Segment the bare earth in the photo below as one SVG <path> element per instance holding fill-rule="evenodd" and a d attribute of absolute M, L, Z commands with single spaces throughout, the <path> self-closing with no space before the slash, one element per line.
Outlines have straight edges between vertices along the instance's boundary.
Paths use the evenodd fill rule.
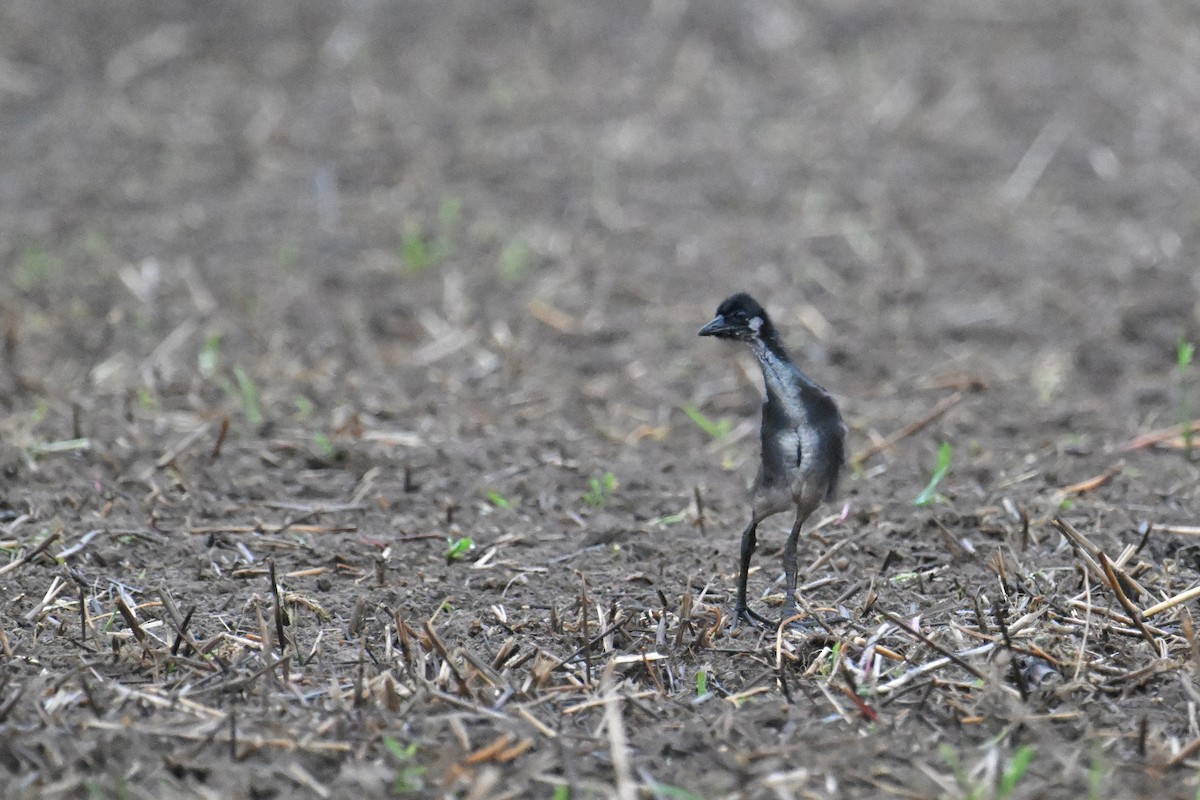
<path fill-rule="evenodd" d="M 0 783 L 4 797 L 876 798 L 1194 798 L 1200 764 L 1194 602 L 1139 613 L 1200 583 L 1200 469 L 1171 430 L 1149 444 L 1132 440 L 1200 413 L 1200 366 L 1178 366 L 1178 343 L 1200 339 L 1200 12 L 1189 0 L 972 3 L 753 0 L 205 3 L 11 0 L 0 7 Z M 694 336 L 723 297 L 738 289 L 766 302 L 802 367 L 839 397 L 858 459 L 800 547 L 805 601 L 821 624 L 804 633 L 728 629 L 736 553 L 757 454 L 758 376 L 748 354 Z M 777 615 L 782 598 L 779 551 L 790 519 L 766 524 L 750 587 L 755 608 Z M 930 504 L 915 506 L 945 442 L 953 462 Z"/>

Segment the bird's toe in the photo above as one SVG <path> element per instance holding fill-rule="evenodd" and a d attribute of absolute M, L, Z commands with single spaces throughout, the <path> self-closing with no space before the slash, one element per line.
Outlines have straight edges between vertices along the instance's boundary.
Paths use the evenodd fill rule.
<path fill-rule="evenodd" d="M 771 620 L 745 606 L 739 606 L 734 609 L 732 624 L 732 630 L 737 630 L 743 621 L 752 627 L 764 628 L 773 626 Z"/>

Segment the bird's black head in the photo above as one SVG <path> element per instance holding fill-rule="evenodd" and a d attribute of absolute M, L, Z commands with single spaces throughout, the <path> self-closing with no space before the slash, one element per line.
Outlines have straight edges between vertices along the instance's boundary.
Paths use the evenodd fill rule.
<path fill-rule="evenodd" d="M 728 298 L 718 306 L 715 318 L 699 331 L 700 336 L 711 336 L 747 342 L 762 338 L 771 328 L 771 324 L 764 308 L 748 294 L 738 293 Z"/>

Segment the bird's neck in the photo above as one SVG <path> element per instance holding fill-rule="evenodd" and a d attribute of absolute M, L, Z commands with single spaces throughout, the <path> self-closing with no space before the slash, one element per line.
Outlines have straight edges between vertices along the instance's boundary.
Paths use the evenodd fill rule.
<path fill-rule="evenodd" d="M 791 405 L 799 402 L 797 377 L 803 378 L 787 354 L 773 327 L 768 324 L 758 333 L 760 334 L 752 343 L 752 349 L 761 367 L 768 396 L 776 398 L 786 405 Z"/>
<path fill-rule="evenodd" d="M 764 321 L 757 331 L 757 337 L 751 342 L 756 355 L 761 360 L 767 355 L 785 363 L 791 363 L 778 333 L 770 319 Z"/>

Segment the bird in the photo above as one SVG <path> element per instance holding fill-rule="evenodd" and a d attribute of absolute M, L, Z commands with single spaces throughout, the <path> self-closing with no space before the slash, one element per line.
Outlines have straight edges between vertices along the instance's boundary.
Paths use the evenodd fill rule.
<path fill-rule="evenodd" d="M 760 432 L 761 462 L 752 493 L 750 521 L 742 533 L 733 628 L 742 623 L 770 625 L 770 620 L 749 608 L 746 597 L 749 567 L 757 544 L 757 527 L 763 520 L 794 507 L 796 516 L 782 554 L 786 582 L 783 621 L 796 618 L 797 542 L 803 524 L 822 502 L 834 500 L 844 459 L 847 430 L 837 405 L 830 393 L 803 373 L 790 358 L 775 327 L 763 306 L 746 293 L 735 293 L 721 303 L 714 318 L 697 334 L 749 344 L 761 368 L 765 386 Z"/>

